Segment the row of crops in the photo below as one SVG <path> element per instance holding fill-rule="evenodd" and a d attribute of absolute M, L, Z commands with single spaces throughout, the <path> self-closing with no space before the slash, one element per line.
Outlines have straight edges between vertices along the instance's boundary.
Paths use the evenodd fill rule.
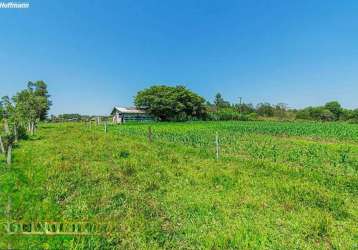
<path fill-rule="evenodd" d="M 356 124 L 338 123 L 299 122 L 193 122 L 191 123 L 157 123 L 152 125 L 158 132 L 168 134 L 168 135 L 182 133 L 186 134 L 189 133 L 191 138 L 195 138 L 193 134 L 198 136 L 203 133 L 218 131 L 224 133 L 241 134 L 254 133 L 271 135 L 294 136 L 300 136 L 323 139 L 336 140 L 340 140 L 358 142 L 358 127 Z M 122 131 L 129 130 L 129 132 L 134 132 L 134 127 L 136 131 L 143 130 L 145 133 L 148 125 L 138 124 L 127 124 L 119 129 Z"/>
<path fill-rule="evenodd" d="M 198 122 L 196 123 L 166 123 L 144 124 L 128 124 L 121 126 L 115 126 L 113 130 L 118 134 L 123 135 L 144 138 L 148 136 L 148 128 L 151 127 L 151 136 L 154 141 L 160 141 L 186 145 L 200 148 L 212 155 L 215 150 L 215 134 L 219 134 L 220 151 L 221 157 L 245 157 L 253 159 L 266 160 L 274 162 L 283 162 L 297 166 L 314 167 L 328 164 L 332 166 L 342 166 L 353 171 L 358 170 L 358 126 L 350 124 L 338 123 L 292 123 L 288 122 L 284 123 L 274 122 Z"/>

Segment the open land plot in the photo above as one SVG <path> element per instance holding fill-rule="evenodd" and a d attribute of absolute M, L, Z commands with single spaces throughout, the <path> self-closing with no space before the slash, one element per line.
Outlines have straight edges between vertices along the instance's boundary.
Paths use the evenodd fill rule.
<path fill-rule="evenodd" d="M 154 123 L 110 125 L 106 134 L 102 125 L 96 126 L 82 123 L 42 124 L 37 135 L 21 142 L 14 152 L 14 161 L 9 169 L 1 158 L 1 217 L 5 220 L 31 222 L 37 221 L 109 224 L 104 233 L 84 236 L 63 235 L 57 236 L 37 235 L 1 235 L 0 249 L 8 246 L 8 241 L 12 242 L 14 248 L 32 247 L 93 249 L 140 248 L 174 248 L 195 249 L 199 248 L 288 249 L 353 249 L 358 246 L 358 126 L 343 123 L 259 122 L 193 122 L 189 123 Z M 218 148 L 215 142 L 218 135 Z"/>

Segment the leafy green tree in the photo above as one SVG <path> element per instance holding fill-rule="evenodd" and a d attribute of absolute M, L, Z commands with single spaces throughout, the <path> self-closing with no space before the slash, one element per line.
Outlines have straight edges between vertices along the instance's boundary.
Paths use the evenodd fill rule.
<path fill-rule="evenodd" d="M 8 96 L 3 96 L 2 99 L 1 104 L 2 102 L 2 109 L 3 113 L 2 115 L 4 132 L 7 134 L 11 133 L 10 122 L 13 118 L 15 112 L 15 108 L 13 104 Z"/>
<path fill-rule="evenodd" d="M 354 111 L 349 109 L 342 109 L 342 112 L 340 116 L 340 120 L 345 121 L 352 119 L 353 119 Z"/>
<path fill-rule="evenodd" d="M 52 103 L 49 99 L 50 96 L 48 95 L 47 86 L 43 81 L 37 81 L 34 83 L 29 81 L 27 88 L 17 93 L 13 98 L 13 100 L 16 104 L 16 115 L 22 123 L 26 123 L 27 129 L 33 136 L 38 122 L 39 121 L 46 119 L 49 108 Z"/>
<path fill-rule="evenodd" d="M 327 109 L 321 109 L 320 112 L 320 120 L 325 121 L 332 121 L 336 119 L 336 115 L 329 110 Z"/>
<path fill-rule="evenodd" d="M 3 139 L 2 132 L 3 131 L 2 128 L 2 124 L 4 116 L 4 111 L 5 113 L 2 102 L 0 100 L 0 130 L 1 128 L 0 133 L 0 152 L 1 154 L 5 154 L 6 151 L 5 151 Z"/>
<path fill-rule="evenodd" d="M 330 110 L 325 108 L 326 107 L 308 107 L 304 109 L 299 111 L 298 112 L 296 118 L 301 119 L 306 119 L 320 121 L 333 121 L 337 118 L 336 117 Z"/>
<path fill-rule="evenodd" d="M 257 111 L 258 115 L 263 116 L 270 117 L 274 116 L 274 107 L 269 103 L 259 103 L 256 108 L 256 113 Z"/>
<path fill-rule="evenodd" d="M 83 117 L 79 114 L 62 114 L 57 117 L 62 121 L 80 121 L 82 118 Z"/>
<path fill-rule="evenodd" d="M 296 119 L 301 119 L 308 120 L 312 119 L 310 112 L 310 109 L 309 108 L 305 108 L 305 109 L 298 110 L 296 113 Z"/>
<path fill-rule="evenodd" d="M 3 131 L 1 136 L 1 140 L 0 144 L 1 150 L 4 154 L 7 160 L 7 164 L 11 164 L 12 156 L 12 150 L 13 146 L 16 141 L 16 122 L 15 109 L 14 104 L 13 104 L 8 96 L 3 96 L 1 102 L 1 108 L 2 114 L 1 116 L 3 124 Z"/>
<path fill-rule="evenodd" d="M 326 103 L 324 107 L 326 109 L 330 111 L 334 116 L 334 120 L 339 120 L 341 115 L 342 115 L 343 111 L 343 109 L 340 104 L 340 103 L 336 101 L 332 101 L 327 103 Z"/>
<path fill-rule="evenodd" d="M 26 124 L 28 132 L 29 131 L 33 136 L 35 129 L 37 121 L 38 122 L 40 115 L 40 110 L 41 110 L 37 101 L 37 99 L 33 92 L 28 89 L 26 89 L 17 93 L 13 98 L 16 104 L 17 112 L 19 117 L 21 117 L 22 122 Z"/>
<path fill-rule="evenodd" d="M 309 107 L 308 109 L 310 116 L 311 119 L 319 121 L 320 119 L 321 121 L 321 116 L 323 109 L 322 107 Z"/>
<path fill-rule="evenodd" d="M 206 113 L 205 99 L 194 93 L 183 86 L 174 86 L 176 87 L 161 85 L 156 85 L 138 92 L 135 98 L 135 105 L 139 108 L 147 110 L 151 114 L 160 120 L 166 121 L 171 120 L 180 120 L 199 119 L 205 117 Z"/>
<path fill-rule="evenodd" d="M 347 120 L 350 122 L 354 123 L 358 123 L 358 109 L 353 109 L 355 110 L 350 110 L 349 115 L 349 117 L 347 114 Z"/>
<path fill-rule="evenodd" d="M 220 93 L 217 93 L 215 96 L 214 101 L 214 105 L 215 105 L 217 109 L 223 108 L 227 108 L 230 107 L 230 103 L 229 102 L 224 100 L 224 99 Z"/>
<path fill-rule="evenodd" d="M 33 134 L 36 127 L 36 123 L 41 120 L 46 118 L 51 102 L 48 95 L 47 86 L 43 81 L 38 81 L 34 83 L 29 82 L 27 87 L 28 88 L 19 92 L 12 98 L 6 96 L 2 97 L 0 104 L 0 119 L 2 126 L 0 134 L 0 151 L 6 155 L 8 164 L 11 164 L 11 158 L 13 145 L 20 139 L 26 136 L 25 128 L 27 125 L 29 133 Z"/>
<path fill-rule="evenodd" d="M 28 82 L 28 90 L 35 96 L 37 105 L 38 105 L 37 110 L 38 117 L 41 121 L 45 120 L 48 114 L 48 112 L 52 103 L 50 99 L 50 96 L 47 89 L 47 85 L 44 81 L 40 80 L 41 81 L 32 82 Z"/>
<path fill-rule="evenodd" d="M 253 105 L 254 104 L 247 103 L 249 104 L 243 103 L 241 104 L 235 104 L 234 106 L 235 110 L 242 113 L 242 114 L 246 114 L 255 113 L 256 111 Z"/>
<path fill-rule="evenodd" d="M 358 121 L 358 109 L 356 109 L 352 111 L 352 117 L 353 119 L 357 119 Z"/>
<path fill-rule="evenodd" d="M 274 106 L 274 115 L 279 118 L 281 119 L 285 119 L 283 118 L 287 117 L 287 113 L 288 107 L 287 109 L 287 104 L 283 103 L 279 103 Z"/>

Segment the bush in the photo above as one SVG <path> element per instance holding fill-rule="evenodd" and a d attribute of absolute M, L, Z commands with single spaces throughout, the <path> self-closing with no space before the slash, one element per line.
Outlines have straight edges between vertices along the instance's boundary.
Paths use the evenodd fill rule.
<path fill-rule="evenodd" d="M 210 113 L 209 118 L 212 120 L 218 120 L 222 121 L 233 120 L 239 120 L 239 118 L 240 114 L 236 111 L 233 111 L 235 110 L 228 108 L 224 108 L 226 109 L 221 109 L 215 112 Z"/>
<path fill-rule="evenodd" d="M 249 121 L 254 121 L 258 120 L 258 116 L 257 113 L 251 113 L 247 115 L 247 117 Z"/>
<path fill-rule="evenodd" d="M 349 123 L 354 124 L 358 124 L 358 118 L 351 118 L 353 119 L 349 119 L 348 122 Z"/>
<path fill-rule="evenodd" d="M 242 121 L 250 121 L 257 120 L 257 114 L 255 113 L 245 114 L 241 114 L 236 110 L 232 108 L 227 108 L 223 109 L 219 109 L 218 111 L 214 112 L 210 112 L 208 115 L 208 120 L 225 121 L 233 120 Z"/>

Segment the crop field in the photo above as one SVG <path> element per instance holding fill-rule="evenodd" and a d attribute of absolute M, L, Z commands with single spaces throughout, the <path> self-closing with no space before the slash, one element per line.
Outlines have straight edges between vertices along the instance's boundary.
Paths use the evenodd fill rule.
<path fill-rule="evenodd" d="M 13 164 L 9 167 L 5 165 L 4 159 L 0 157 L 0 216 L 3 222 L 0 237 L 0 249 L 9 247 L 23 249 L 229 249 L 358 249 L 358 125 L 342 123 L 285 122 L 194 122 L 190 123 L 137 123 L 121 125 L 108 125 L 106 134 L 103 126 L 85 123 L 42 123 L 37 134 L 22 142 L 14 149 Z M 19 233 L 9 234 L 5 229 L 8 221 L 14 224 L 21 223 L 27 224 L 45 222 L 67 223 L 93 225 L 105 225 L 101 232 L 87 235 L 39 235 Z"/>

